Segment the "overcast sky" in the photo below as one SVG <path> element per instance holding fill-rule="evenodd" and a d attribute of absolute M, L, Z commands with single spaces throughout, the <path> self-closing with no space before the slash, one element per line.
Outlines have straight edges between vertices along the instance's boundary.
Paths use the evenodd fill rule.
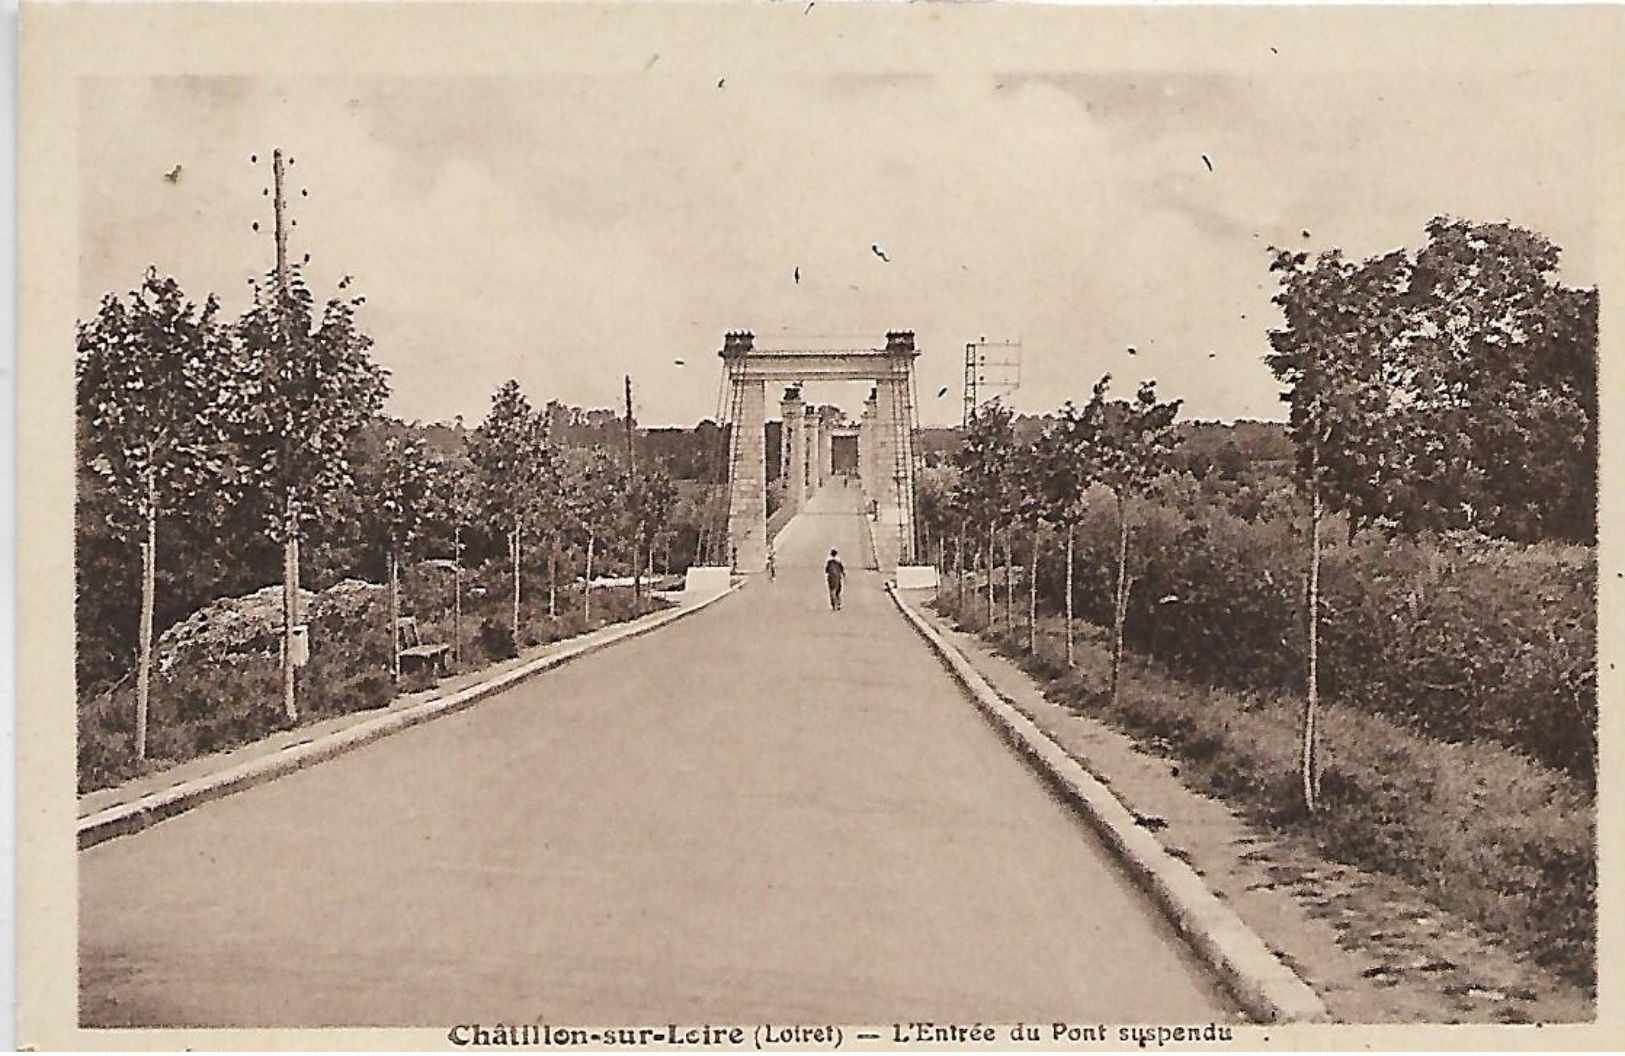
<path fill-rule="evenodd" d="M 748 327 L 765 336 L 878 344 L 889 327 L 918 332 L 924 421 L 957 422 L 964 342 L 1019 337 L 1025 346 L 1017 408 L 1037 412 L 1086 395 L 1101 371 L 1114 371 L 1122 393 L 1151 376 L 1195 418 L 1280 417 L 1277 388 L 1261 358 L 1274 320 L 1266 246 L 1343 247 L 1356 255 L 1418 244 L 1433 213 L 1531 225 L 1563 246 L 1565 280 L 1594 284 L 1599 175 L 1591 148 L 1602 112 L 1582 84 L 1553 76 L 1147 74 L 861 75 L 664 73 L 657 58 L 641 73 L 585 77 L 368 79 L 118 78 L 82 85 L 80 139 L 81 313 L 108 291 L 131 289 L 149 263 L 240 311 L 250 275 L 271 265 L 268 148 L 291 152 L 292 258 L 308 253 L 319 295 L 352 273 L 379 360 L 394 373 L 389 412 L 410 419 L 480 418 L 498 383 L 514 375 L 537 402 L 616 405 L 623 372 L 633 374 L 643 423 L 690 423 L 715 413 L 722 333 Z M 859 390 L 815 391 L 857 412 Z"/>

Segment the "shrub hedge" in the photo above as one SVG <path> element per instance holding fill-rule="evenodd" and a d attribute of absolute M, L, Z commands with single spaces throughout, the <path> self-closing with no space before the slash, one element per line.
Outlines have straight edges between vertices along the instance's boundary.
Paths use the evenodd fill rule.
<path fill-rule="evenodd" d="M 1323 529 L 1320 683 L 1327 698 L 1388 716 L 1426 735 L 1450 742 L 1493 741 L 1594 783 L 1596 720 L 1596 557 L 1593 548 L 1545 543 L 1527 547 L 1463 535 L 1389 539 L 1370 529 L 1349 537 L 1345 523 L 1333 518 Z M 1209 501 L 1194 486 L 1130 505 L 1133 529 L 1130 569 L 1135 578 L 1125 630 L 1126 644 L 1182 675 L 1235 689 L 1302 690 L 1306 662 L 1307 523 L 1291 505 L 1265 503 L 1251 519 Z M 1117 523 L 1113 503 L 1101 495 L 1077 527 L 1073 606 L 1080 617 L 1109 625 L 1116 570 Z M 1051 535 L 1043 546 L 1037 581 L 1043 610 L 1053 612 L 1064 607 L 1064 563 L 1060 541 Z"/>

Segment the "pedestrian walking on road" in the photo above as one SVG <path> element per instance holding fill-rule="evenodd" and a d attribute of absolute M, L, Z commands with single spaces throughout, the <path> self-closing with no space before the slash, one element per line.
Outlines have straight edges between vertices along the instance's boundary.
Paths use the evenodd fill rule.
<path fill-rule="evenodd" d="M 831 549 L 829 558 L 826 562 L 825 569 L 830 605 L 833 612 L 841 609 L 841 596 L 845 573 L 844 566 L 839 558 L 837 550 Z"/>
<path fill-rule="evenodd" d="M 776 579 L 776 570 L 775 553 L 771 543 L 767 549 L 766 570 L 771 580 Z"/>

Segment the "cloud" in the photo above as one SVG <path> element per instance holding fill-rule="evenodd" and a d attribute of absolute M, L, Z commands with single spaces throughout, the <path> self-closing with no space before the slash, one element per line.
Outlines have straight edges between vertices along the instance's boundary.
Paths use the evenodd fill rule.
<path fill-rule="evenodd" d="M 614 405 L 623 373 L 636 377 L 645 422 L 689 422 L 714 412 L 721 333 L 746 326 L 766 335 L 870 335 L 909 326 L 920 335 L 921 392 L 960 388 L 960 353 L 967 339 L 1022 337 L 1026 354 L 1017 407 L 1039 411 L 1085 395 L 1099 372 L 1155 374 L 1193 417 L 1278 416 L 1275 382 L 1260 360 L 1271 319 L 1266 245 L 1312 241 L 1364 254 L 1420 242 L 1426 218 L 1437 211 L 1530 224 L 1565 246 L 1571 278 L 1594 276 L 1593 230 L 1600 176 L 1586 149 L 1604 112 L 1597 98 L 1558 78 L 1485 77 L 1448 82 L 1416 73 L 1283 79 L 1181 74 L 728 76 L 666 74 L 659 65 L 638 74 L 591 77 L 257 80 L 205 78 L 93 81 L 85 87 L 81 126 L 82 311 L 106 291 L 130 288 L 150 262 L 239 309 L 249 277 L 271 265 L 265 153 L 278 143 L 294 154 L 295 259 L 308 250 L 319 290 L 352 273 L 369 300 L 364 320 L 397 387 L 389 409 L 408 418 L 479 417 L 496 385 L 515 375 L 537 399 Z M 947 399 L 927 408 L 941 421 L 958 418 Z M 178 162 L 185 170 L 177 184 L 161 179 Z"/>

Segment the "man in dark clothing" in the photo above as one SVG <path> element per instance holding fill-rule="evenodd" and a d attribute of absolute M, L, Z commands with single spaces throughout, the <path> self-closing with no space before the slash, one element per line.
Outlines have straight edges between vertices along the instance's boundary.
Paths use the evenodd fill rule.
<path fill-rule="evenodd" d="M 836 550 L 832 549 L 829 558 L 826 562 L 825 569 L 830 605 L 833 612 L 841 609 L 841 595 L 845 572 Z"/>

